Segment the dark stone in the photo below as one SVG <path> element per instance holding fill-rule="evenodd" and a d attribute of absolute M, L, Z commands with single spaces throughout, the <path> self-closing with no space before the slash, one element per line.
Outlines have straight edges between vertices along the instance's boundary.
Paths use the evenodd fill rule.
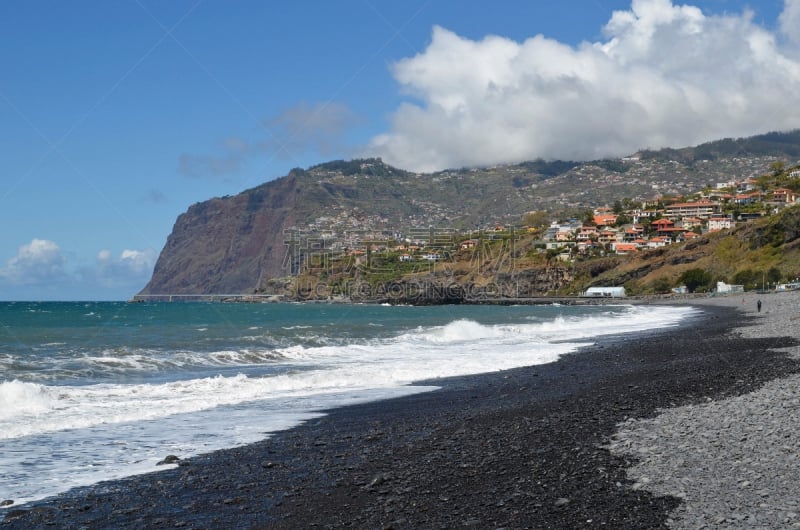
<path fill-rule="evenodd" d="M 157 466 L 169 464 L 175 464 L 180 462 L 181 460 L 180 458 L 174 455 L 168 455 L 161 461 L 160 461 L 156 464 Z"/>
<path fill-rule="evenodd" d="M 192 475 L 179 467 L 77 490 L 6 513 L 0 529 L 99 527 L 124 529 L 176 526 L 212 528 L 459 528 L 581 528 L 587 525 L 610 528 L 645 529 L 664 527 L 671 511 L 682 501 L 633 489 L 625 470 L 634 462 L 628 457 L 613 456 L 603 447 L 623 419 L 653 416 L 658 409 L 747 393 L 775 378 L 800 372 L 800 363 L 778 349 L 796 344 L 789 338 L 746 339 L 730 334 L 731 326 L 745 323 L 735 309 L 703 307 L 704 318 L 671 331 L 604 339 L 602 345 L 564 356 L 556 363 L 478 376 L 429 381 L 442 390 L 333 410 L 328 415 L 255 444 L 190 458 Z M 328 445 L 315 445 L 322 438 Z"/>

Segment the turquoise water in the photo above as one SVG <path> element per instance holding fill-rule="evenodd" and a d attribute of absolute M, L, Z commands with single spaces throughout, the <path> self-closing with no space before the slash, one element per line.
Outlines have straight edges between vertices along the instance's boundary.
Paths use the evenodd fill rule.
<path fill-rule="evenodd" d="M 413 382 L 552 362 L 601 336 L 674 326 L 695 310 L 671 306 L 442 306 L 424 307 L 318 304 L 129 303 L 16 303 L 0 303 L 0 438 L 4 450 L 0 458 L 0 499 L 14 499 L 16 504 L 57 493 L 67 488 L 152 470 L 167 453 L 185 456 L 257 441 L 275 431 L 291 427 L 331 407 L 431 390 Z"/>

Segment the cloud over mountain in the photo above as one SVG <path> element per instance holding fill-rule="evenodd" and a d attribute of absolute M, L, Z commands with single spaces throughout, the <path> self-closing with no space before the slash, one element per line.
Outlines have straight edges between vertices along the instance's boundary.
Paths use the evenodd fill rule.
<path fill-rule="evenodd" d="M 443 28 L 435 26 L 431 43 L 422 53 L 393 64 L 393 75 L 410 99 L 393 114 L 391 130 L 371 140 L 370 152 L 399 167 L 423 171 L 544 158 L 582 160 L 629 154 L 641 148 L 679 147 L 724 137 L 735 137 L 800 127 L 800 56 L 793 36 L 800 20 L 800 0 L 786 0 L 778 32 L 772 32 L 754 22 L 752 13 L 709 15 L 694 6 L 673 4 L 670 0 L 633 0 L 629 10 L 614 12 L 604 29 L 605 40 L 570 46 L 538 34 L 521 43 L 494 35 L 475 42 Z"/>

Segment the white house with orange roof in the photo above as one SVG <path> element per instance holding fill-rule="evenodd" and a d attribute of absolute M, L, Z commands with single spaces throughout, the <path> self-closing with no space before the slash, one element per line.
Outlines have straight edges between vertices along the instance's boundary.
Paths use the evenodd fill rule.
<path fill-rule="evenodd" d="M 615 253 L 621 255 L 625 255 L 633 253 L 638 252 L 638 247 L 633 243 L 629 243 L 617 242 L 612 245 L 612 247 Z"/>
<path fill-rule="evenodd" d="M 689 230 L 696 227 L 702 227 L 704 223 L 704 220 L 696 217 L 685 217 L 676 225 L 680 227 Z"/>
<path fill-rule="evenodd" d="M 596 226 L 583 226 L 576 235 L 576 241 L 580 242 L 584 242 L 589 241 L 598 237 L 598 230 Z"/>
<path fill-rule="evenodd" d="M 599 227 L 606 226 L 611 226 L 617 223 L 617 216 L 613 214 L 595 214 L 593 218 L 594 223 Z"/>
<path fill-rule="evenodd" d="M 605 244 L 613 243 L 618 241 L 618 233 L 613 230 L 603 230 L 598 233 L 598 242 Z"/>
<path fill-rule="evenodd" d="M 648 240 L 647 245 L 650 248 L 658 248 L 666 246 L 672 243 L 672 238 L 664 236 L 656 236 Z"/>

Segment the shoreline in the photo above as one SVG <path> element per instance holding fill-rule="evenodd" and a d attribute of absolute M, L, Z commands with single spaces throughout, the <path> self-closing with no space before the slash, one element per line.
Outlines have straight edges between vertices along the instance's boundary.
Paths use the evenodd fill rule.
<path fill-rule="evenodd" d="M 435 382 L 441 390 L 327 411 L 326 415 L 252 445 L 210 453 L 183 461 L 179 467 L 78 489 L 50 499 L 2 509 L 2 528 L 75 527 L 295 528 L 300 527 L 414 528 L 425 527 L 578 527 L 605 524 L 613 527 L 646 528 L 663 525 L 681 504 L 680 498 L 650 493 L 626 475 L 633 458 L 611 453 L 606 447 L 620 424 L 632 418 L 653 418 L 662 409 L 744 394 L 760 388 L 768 381 L 800 371 L 800 363 L 777 349 L 791 347 L 797 343 L 783 336 L 736 336 L 750 322 L 737 306 L 738 299 L 681 300 L 672 302 L 701 307 L 705 314 L 699 321 L 661 332 L 617 336 L 565 356 L 555 363 Z M 760 295 L 766 300 L 764 315 L 773 310 L 769 295 Z"/>

